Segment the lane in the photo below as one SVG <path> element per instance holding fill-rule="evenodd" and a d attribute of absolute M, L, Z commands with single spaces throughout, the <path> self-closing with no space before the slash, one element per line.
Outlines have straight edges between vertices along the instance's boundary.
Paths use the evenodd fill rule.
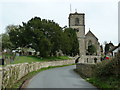
<path fill-rule="evenodd" d="M 64 67 L 55 68 L 43 71 L 39 73 L 30 80 L 26 88 L 97 88 L 95 87 L 89 83 L 87 82 L 83 79 L 76 73 L 72 70 L 77 66 L 73 65 L 72 66 L 68 66 Z"/>

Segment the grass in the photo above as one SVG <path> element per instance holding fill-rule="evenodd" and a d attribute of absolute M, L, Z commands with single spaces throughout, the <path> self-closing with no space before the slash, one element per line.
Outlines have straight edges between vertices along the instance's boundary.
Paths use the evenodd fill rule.
<path fill-rule="evenodd" d="M 27 62 L 27 63 L 38 62 L 51 61 L 62 60 L 66 60 L 71 59 L 67 56 L 63 56 L 55 57 L 41 58 L 32 56 L 16 56 L 16 57 L 13 63 L 12 64 L 24 63 Z"/>
<path fill-rule="evenodd" d="M 95 68 L 96 68 L 94 72 L 94 77 L 92 77 L 89 79 L 88 80 L 88 81 L 97 86 L 100 88 L 106 88 L 119 89 L 120 90 L 120 75 L 119 77 L 120 73 L 120 69 L 119 71 L 120 65 L 120 53 L 118 53 L 118 55 L 114 58 L 108 61 L 104 61 L 100 63 L 97 64 Z"/>
<path fill-rule="evenodd" d="M 88 82 L 92 84 L 101 90 L 105 89 L 103 88 L 107 89 L 120 90 L 120 78 L 115 76 L 107 77 L 103 78 L 95 77 L 89 77 L 91 78 L 86 77 L 83 75 L 82 75 L 76 71 L 76 69 L 73 70 L 77 73 L 84 79 Z"/>
<path fill-rule="evenodd" d="M 16 56 L 14 62 L 12 64 L 24 63 L 27 62 L 28 63 L 37 62 L 44 61 L 41 59 L 36 57 L 26 56 Z"/>
<path fill-rule="evenodd" d="M 67 56 L 63 56 L 53 57 L 42 58 L 34 56 L 16 56 L 13 62 L 9 64 L 14 64 L 23 63 L 27 63 L 38 62 L 51 61 L 65 60 L 72 59 Z M 2 55 L 8 58 L 14 56 L 13 54 L 9 54 L 5 53 Z M 2 58 L 1 54 L 0 57 L 1 58 Z M 5 66 L 5 65 L 4 64 L 4 66 Z"/>
<path fill-rule="evenodd" d="M 0 59 L 2 59 L 2 55 L 0 55 Z M 0 65 L 1 68 L 3 66 L 1 65 Z"/>
<path fill-rule="evenodd" d="M 0 60 L 2 57 L 2 55 L 0 55 Z"/>
<path fill-rule="evenodd" d="M 55 66 L 51 66 L 44 68 L 39 69 L 39 70 L 28 73 L 27 75 L 22 78 L 11 87 L 14 88 L 22 88 L 22 85 L 26 82 L 24 81 L 28 80 L 34 76 L 38 73 L 45 70 L 53 68 L 61 67 L 73 65 L 75 64 L 69 64 L 67 65 Z"/>
<path fill-rule="evenodd" d="M 13 56 L 13 54 L 10 54 L 4 53 L 3 56 L 7 56 L 8 57 Z"/>
<path fill-rule="evenodd" d="M 119 88 L 120 90 L 120 85 L 119 87 L 120 83 L 120 79 L 118 78 L 114 78 L 116 77 L 113 76 L 103 79 L 95 77 L 90 78 L 86 78 L 86 80 L 99 88 L 112 88 L 110 89 L 114 88 L 112 89 L 118 89 Z"/>

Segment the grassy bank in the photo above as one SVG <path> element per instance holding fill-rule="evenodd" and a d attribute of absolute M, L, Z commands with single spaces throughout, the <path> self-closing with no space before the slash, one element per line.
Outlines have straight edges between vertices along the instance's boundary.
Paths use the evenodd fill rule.
<path fill-rule="evenodd" d="M 31 72 L 22 78 L 17 82 L 16 82 L 12 88 L 22 88 L 22 86 L 26 81 L 30 79 L 38 73 L 45 70 L 53 68 L 61 67 L 73 65 L 75 64 L 67 64 L 69 65 L 56 66 L 51 66 L 44 68 L 40 69 L 36 71 Z"/>
<path fill-rule="evenodd" d="M 115 89 L 113 90 L 118 89 L 120 90 L 120 85 L 119 87 L 120 83 L 120 79 L 115 77 L 116 76 L 112 76 L 110 77 L 102 79 L 104 78 L 91 77 L 93 78 L 86 78 L 86 82 L 87 81 L 91 83 L 97 87 L 102 89 L 105 88 Z"/>
<path fill-rule="evenodd" d="M 7 65 L 7 64 L 18 64 L 18 63 L 32 63 L 32 62 L 44 62 L 44 61 L 58 61 L 58 60 L 69 60 L 69 59 L 72 59 L 67 56 L 58 56 L 58 57 L 55 57 L 55 56 L 54 57 L 41 58 L 41 57 L 37 57 L 37 56 L 16 56 L 12 54 L 7 54 L 7 53 L 5 53 L 3 54 L 4 60 L 5 60 L 5 65 Z M 0 56 L 0 58 L 2 58 L 2 56 Z M 14 57 L 15 57 L 15 58 Z M 14 58 L 14 59 L 13 58 Z"/>
<path fill-rule="evenodd" d="M 27 63 L 38 62 L 51 61 L 62 60 L 66 60 L 71 59 L 67 56 L 63 56 L 55 57 L 41 58 L 32 56 L 16 56 L 16 57 L 13 63 L 12 64 L 24 63 L 27 62 Z"/>

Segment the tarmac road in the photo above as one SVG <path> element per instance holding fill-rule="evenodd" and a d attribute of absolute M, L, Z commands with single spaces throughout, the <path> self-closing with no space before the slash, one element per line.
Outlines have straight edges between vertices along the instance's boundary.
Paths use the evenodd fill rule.
<path fill-rule="evenodd" d="M 75 69 L 76 66 L 74 65 L 70 66 L 68 66 L 56 68 L 46 70 L 39 73 L 31 79 L 28 83 L 26 88 L 90 88 L 94 89 L 93 88 L 97 90 L 97 88 L 92 85 L 84 80 L 84 79 L 81 78 L 80 75 L 79 75 L 72 70 Z"/>

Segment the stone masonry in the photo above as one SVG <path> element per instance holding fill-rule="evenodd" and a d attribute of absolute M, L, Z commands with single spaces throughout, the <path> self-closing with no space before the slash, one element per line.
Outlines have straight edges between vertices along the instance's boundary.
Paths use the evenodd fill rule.
<path fill-rule="evenodd" d="M 82 63 L 86 63 L 86 60 L 93 60 L 88 62 L 93 62 L 94 58 L 93 59 L 94 56 L 100 61 L 99 55 L 100 57 L 101 54 L 100 45 L 98 41 L 98 39 L 89 29 L 89 31 L 85 36 L 85 14 L 84 13 L 80 13 L 74 12 L 76 13 L 70 13 L 69 15 L 69 19 L 68 17 L 69 21 L 69 27 L 74 29 L 76 32 L 79 44 L 79 55 L 80 57 L 79 62 Z M 94 45 L 96 47 L 97 51 L 95 54 L 95 55 L 91 56 L 87 55 L 88 51 L 88 48 L 89 44 Z M 88 58 L 90 59 L 87 59 Z"/>
<path fill-rule="evenodd" d="M 63 65 L 72 64 L 76 61 L 72 60 L 65 60 L 61 61 L 56 61 L 42 62 L 30 63 L 32 64 L 26 63 L 16 64 L 4 66 L 4 67 L 0 69 L 0 81 L 3 81 L 1 82 L 0 82 L 0 86 L 3 88 L 11 88 L 12 86 L 13 85 L 24 76 L 28 74 L 30 72 L 39 70 L 39 69 L 51 66 L 58 66 Z"/>

